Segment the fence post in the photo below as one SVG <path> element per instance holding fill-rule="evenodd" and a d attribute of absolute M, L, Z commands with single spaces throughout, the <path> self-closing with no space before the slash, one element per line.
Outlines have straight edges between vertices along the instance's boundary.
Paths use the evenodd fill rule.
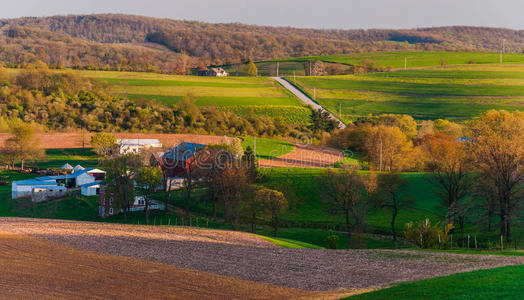
<path fill-rule="evenodd" d="M 156 216 L 154 219 L 154 226 L 156 226 Z"/>
<path fill-rule="evenodd" d="M 170 226 L 170 218 L 168 218 L 168 226 Z"/>
<path fill-rule="evenodd" d="M 468 250 L 470 247 L 470 236 L 468 233 L 468 237 L 467 244 Z"/>
<path fill-rule="evenodd" d="M 504 247 L 503 246 L 503 235 L 501 235 L 500 238 L 501 251 L 503 251 Z"/>

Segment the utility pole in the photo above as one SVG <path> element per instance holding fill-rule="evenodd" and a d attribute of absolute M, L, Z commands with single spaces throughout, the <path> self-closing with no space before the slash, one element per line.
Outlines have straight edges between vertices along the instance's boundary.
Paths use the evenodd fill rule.
<path fill-rule="evenodd" d="M 341 121 L 341 114 L 342 116 L 341 111 L 341 103 L 339 103 L 339 118 Z"/>
<path fill-rule="evenodd" d="M 404 70 L 407 70 L 407 57 L 405 57 L 404 64 Z"/>
<path fill-rule="evenodd" d="M 276 76 L 279 77 L 279 62 L 277 62 L 276 65 Z"/>
<path fill-rule="evenodd" d="M 379 171 L 382 171 L 382 147 L 383 149 L 382 138 L 380 141 L 380 149 L 379 164 Z"/>
<path fill-rule="evenodd" d="M 296 82 L 296 73 L 294 70 L 293 73 L 294 82 Z"/>
<path fill-rule="evenodd" d="M 309 61 L 309 76 L 312 76 L 312 61 Z"/>
<path fill-rule="evenodd" d="M 502 42 L 502 48 L 500 52 L 500 64 L 504 63 L 503 62 L 503 53 L 505 53 L 505 39 L 503 39 Z"/>
<path fill-rule="evenodd" d="M 316 100 L 316 88 L 314 88 L 313 99 Z"/>

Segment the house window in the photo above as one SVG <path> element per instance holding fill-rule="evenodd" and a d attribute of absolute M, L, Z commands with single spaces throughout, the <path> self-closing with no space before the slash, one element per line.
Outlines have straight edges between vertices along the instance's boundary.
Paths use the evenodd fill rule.
<path fill-rule="evenodd" d="M 109 208 L 109 214 L 112 215 L 113 213 L 113 208 Z"/>
<path fill-rule="evenodd" d="M 113 205 L 114 198 L 112 197 L 111 196 L 109 205 Z"/>

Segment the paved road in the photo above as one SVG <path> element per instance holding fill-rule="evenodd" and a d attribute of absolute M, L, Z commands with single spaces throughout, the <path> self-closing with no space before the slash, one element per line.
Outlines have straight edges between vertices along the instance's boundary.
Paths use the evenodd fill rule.
<path fill-rule="evenodd" d="M 316 110 L 320 109 L 323 111 L 328 111 L 325 109 L 308 96 L 291 84 L 288 81 L 281 77 L 271 77 L 278 82 L 285 88 L 291 92 L 296 96 L 302 101 L 308 105 L 310 105 Z M 338 122 L 339 126 L 337 126 L 341 129 L 346 127 L 346 125 L 342 122 L 336 116 L 331 113 L 328 114 L 330 114 L 330 118 Z"/>

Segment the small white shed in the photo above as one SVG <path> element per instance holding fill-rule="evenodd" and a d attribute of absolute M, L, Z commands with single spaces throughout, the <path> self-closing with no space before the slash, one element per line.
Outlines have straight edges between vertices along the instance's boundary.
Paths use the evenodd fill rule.
<path fill-rule="evenodd" d="M 101 194 L 100 193 L 101 182 L 92 182 L 92 183 L 88 183 L 81 186 L 81 195 L 86 196 L 93 196 Z"/>

